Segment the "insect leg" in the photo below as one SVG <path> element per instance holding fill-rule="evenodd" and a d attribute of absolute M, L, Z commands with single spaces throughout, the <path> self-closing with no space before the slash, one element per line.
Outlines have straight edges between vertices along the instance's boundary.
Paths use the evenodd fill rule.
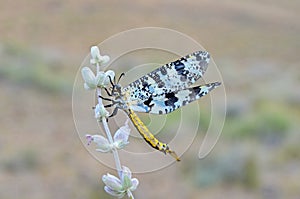
<path fill-rule="evenodd" d="M 106 92 L 108 96 L 113 96 L 112 94 L 112 90 L 110 93 L 107 88 L 104 88 L 104 89 Z"/>
<path fill-rule="evenodd" d="M 115 107 L 115 110 L 114 108 L 113 113 L 108 117 L 112 117 L 116 115 L 118 111 L 119 107 Z"/>
<path fill-rule="evenodd" d="M 102 97 L 100 94 L 99 96 L 100 98 L 107 101 L 115 102 L 113 99 Z"/>
<path fill-rule="evenodd" d="M 104 107 L 106 108 L 114 106 L 116 103 L 112 103 L 112 104 L 105 105 Z"/>

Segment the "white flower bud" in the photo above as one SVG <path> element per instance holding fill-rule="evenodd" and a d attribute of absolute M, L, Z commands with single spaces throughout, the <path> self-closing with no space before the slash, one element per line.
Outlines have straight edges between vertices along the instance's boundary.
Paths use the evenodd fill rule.
<path fill-rule="evenodd" d="M 105 78 L 103 84 L 105 86 L 109 85 L 110 83 L 110 79 L 109 78 L 110 76 L 111 80 L 113 80 L 115 76 L 115 72 L 111 70 L 109 70 L 105 72 L 106 77 Z"/>
<path fill-rule="evenodd" d="M 92 46 L 91 49 L 91 55 L 92 59 L 96 59 L 99 60 L 100 58 L 100 51 L 98 47 L 96 46 Z"/>
<path fill-rule="evenodd" d="M 93 136 L 93 140 L 97 145 L 97 149 L 95 150 L 101 152 L 106 153 L 111 151 L 111 146 L 106 138 L 100 135 L 95 135 Z"/>
<path fill-rule="evenodd" d="M 115 196 L 121 198 L 127 193 L 127 195 L 131 198 L 133 198 L 132 191 L 136 190 L 137 186 L 138 186 L 139 182 L 136 178 L 131 179 L 131 172 L 128 168 L 123 166 L 123 170 L 122 168 L 120 179 L 112 175 L 108 174 L 103 176 L 102 179 L 106 186 L 104 188 L 106 192 L 113 196 Z"/>
<path fill-rule="evenodd" d="M 81 73 L 85 83 L 84 84 L 85 89 L 95 89 L 97 87 L 95 74 L 93 72 L 89 67 L 84 67 L 83 69 L 82 67 Z"/>
<path fill-rule="evenodd" d="M 131 130 L 128 125 L 128 119 L 125 124 L 125 126 L 120 127 L 116 132 L 114 135 L 114 146 L 119 149 L 121 149 L 125 147 L 129 142 L 128 141 L 129 135 Z"/>
<path fill-rule="evenodd" d="M 117 191 L 121 191 L 122 189 L 122 185 L 120 179 L 119 180 L 116 176 L 110 175 L 112 174 L 107 173 L 107 175 L 103 175 L 102 180 L 106 185 L 107 186 L 113 190 Z"/>
<path fill-rule="evenodd" d="M 109 116 L 109 112 L 104 108 L 103 104 L 99 105 L 100 104 L 97 104 L 94 111 L 95 111 L 95 117 L 98 121 L 102 121 L 103 116 L 105 118 L 107 118 Z"/>
<path fill-rule="evenodd" d="M 92 46 L 91 49 L 91 56 L 90 63 L 94 65 L 96 64 L 103 65 L 104 65 L 109 62 L 110 59 L 109 56 L 106 55 L 102 56 L 100 55 L 100 51 L 98 47 L 96 46 Z"/>
<path fill-rule="evenodd" d="M 102 65 L 103 65 L 109 62 L 110 61 L 110 57 L 106 55 L 102 56 L 100 56 L 99 61 Z"/>

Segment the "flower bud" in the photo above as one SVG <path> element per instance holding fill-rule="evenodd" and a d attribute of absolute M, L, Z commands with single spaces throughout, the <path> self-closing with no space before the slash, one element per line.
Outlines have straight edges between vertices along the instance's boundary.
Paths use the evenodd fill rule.
<path fill-rule="evenodd" d="M 95 74 L 93 72 L 89 67 L 83 67 L 81 71 L 81 73 L 85 83 L 84 84 L 84 88 L 88 90 L 91 89 L 95 89 L 97 86 Z"/>

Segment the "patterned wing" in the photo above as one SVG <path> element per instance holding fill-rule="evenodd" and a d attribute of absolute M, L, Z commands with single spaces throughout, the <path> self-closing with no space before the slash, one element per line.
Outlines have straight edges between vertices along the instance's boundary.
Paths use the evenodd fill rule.
<path fill-rule="evenodd" d="M 144 103 L 146 101 L 152 96 L 153 98 L 162 96 L 166 93 L 169 93 L 184 89 L 195 83 L 198 79 L 202 77 L 208 66 L 209 61 L 210 57 L 209 53 L 204 51 L 198 51 L 181 58 L 173 62 L 166 64 L 147 74 L 131 83 L 122 90 L 127 96 L 127 100 L 136 104 Z"/>
<path fill-rule="evenodd" d="M 171 112 L 196 100 L 207 94 L 215 88 L 222 84 L 219 82 L 214 82 L 216 83 L 211 83 L 203 85 L 185 89 L 173 92 L 165 93 L 166 94 L 160 96 L 154 97 L 151 96 L 147 101 L 149 102 L 145 103 L 142 103 L 130 106 L 130 107 L 133 111 L 142 112 L 147 112 L 155 114 L 166 114 Z"/>

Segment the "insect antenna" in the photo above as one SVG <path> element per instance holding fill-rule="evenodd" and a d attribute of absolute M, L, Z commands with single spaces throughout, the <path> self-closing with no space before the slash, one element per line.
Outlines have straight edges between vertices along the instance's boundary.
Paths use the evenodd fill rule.
<path fill-rule="evenodd" d="M 112 80 L 111 76 L 108 76 L 109 79 L 112 86 L 112 91 L 110 96 L 112 96 L 114 94 L 115 86 L 115 76 L 114 79 L 114 83 Z"/>
<path fill-rule="evenodd" d="M 115 78 L 114 76 L 114 80 L 113 82 L 111 76 L 108 76 L 110 82 L 113 87 L 115 85 L 114 81 L 115 83 Z"/>
<path fill-rule="evenodd" d="M 118 85 L 120 81 L 123 76 L 125 76 L 125 75 L 124 71 L 123 74 L 122 72 L 118 79 L 117 83 Z"/>

